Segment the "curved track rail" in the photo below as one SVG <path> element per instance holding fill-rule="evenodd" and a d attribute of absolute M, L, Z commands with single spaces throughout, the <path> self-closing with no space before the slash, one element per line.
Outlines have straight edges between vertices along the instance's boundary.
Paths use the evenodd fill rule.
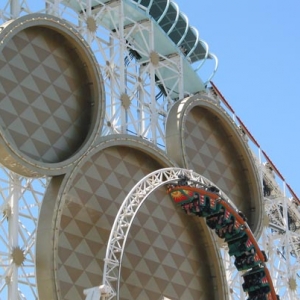
<path fill-rule="evenodd" d="M 176 185 L 169 185 L 168 192 L 173 200 L 189 215 L 194 215 L 206 218 L 206 222 L 207 226 L 214 230 L 217 235 L 228 243 L 229 251 L 229 256 L 235 256 L 235 265 L 238 271 L 246 271 L 243 275 L 244 281 L 242 288 L 249 296 L 248 300 L 275 300 L 280 298 L 276 295 L 270 273 L 265 263 L 267 259 L 264 251 L 259 248 L 258 244 L 247 223 L 247 221 L 242 212 L 238 210 L 221 196 L 218 188 L 212 185 L 207 186 L 201 183 L 190 181 L 188 177 L 182 177 Z"/>
<path fill-rule="evenodd" d="M 164 124 L 163 116 L 167 115 L 169 104 L 175 93 L 179 98 L 183 97 L 185 91 L 190 94 L 197 92 L 184 82 L 184 78 L 189 78 L 188 69 L 177 68 L 177 65 L 183 66 L 189 62 L 199 64 L 196 70 L 200 68 L 202 61 L 206 61 L 208 51 L 202 43 L 198 32 L 191 26 L 190 30 L 195 34 L 187 34 L 191 39 L 175 43 L 179 56 L 184 58 L 177 63 L 177 56 L 171 57 L 172 51 L 161 55 L 165 59 L 160 62 L 161 70 L 170 69 L 173 65 L 174 73 L 169 76 L 164 75 L 155 81 L 155 76 L 150 80 L 140 77 L 144 72 L 143 62 L 133 58 L 128 66 L 123 66 L 124 57 L 139 48 L 140 54 L 145 53 L 148 48 L 160 53 L 157 47 L 160 43 L 154 45 L 149 42 L 154 39 L 153 27 L 141 22 L 151 14 L 150 20 L 160 28 L 168 22 L 167 17 L 171 10 L 176 12 L 176 22 L 165 33 L 169 37 L 179 20 L 179 9 L 173 1 L 169 0 L 130 0 L 126 1 L 134 3 L 134 10 L 141 9 L 146 14 L 140 14 L 142 19 L 133 20 L 131 15 L 123 15 L 123 10 L 119 9 L 117 3 L 121 4 L 125 1 L 89 0 L 85 1 L 79 0 L 39 0 L 3 0 L 0 6 L 0 23 L 17 18 L 22 15 L 37 12 L 42 12 L 66 19 L 78 29 L 90 44 L 96 54 L 101 53 L 97 58 L 106 75 L 106 90 L 110 99 L 118 99 L 124 90 L 133 91 L 129 96 L 135 99 L 135 91 L 142 88 L 142 95 L 152 95 L 153 91 L 157 92 L 155 85 L 159 83 L 167 93 L 156 106 L 145 96 L 142 101 L 136 100 L 143 109 L 140 126 L 137 126 L 138 121 L 135 117 L 130 124 L 131 113 L 122 118 L 128 110 L 119 105 L 120 101 L 112 101 L 108 103 L 107 115 L 103 134 L 123 133 L 123 128 L 138 135 L 152 140 L 159 145 L 164 139 L 160 124 Z M 2 188 L 0 200 L 0 206 L 3 217 L 0 223 L 1 230 L 6 238 L 1 241 L 3 252 L 0 257 L 6 264 L 2 265 L 0 277 L 3 283 L 0 290 L 0 297 L 15 298 L 13 294 L 31 293 L 31 298 L 37 298 L 34 264 L 35 234 L 39 209 L 46 183 L 42 181 L 19 177 L 15 179 L 7 169 L 1 169 L 1 176 Z M 241 127 L 258 153 L 258 168 L 266 175 L 265 168 L 261 161 L 265 160 L 270 163 L 279 182 L 283 184 L 283 192 L 279 191 L 266 198 L 266 213 L 270 220 L 266 234 L 269 243 L 264 246 L 267 252 L 267 246 L 274 251 L 269 251 L 270 266 L 275 285 L 281 296 L 285 299 L 296 299 L 299 294 L 297 287 L 300 249 L 299 226 L 299 199 L 272 162 L 213 83 L 210 82 L 216 95 L 216 99 L 221 100 L 221 104 L 233 118 L 236 124 Z M 150 34 L 146 44 L 123 45 L 122 40 L 129 37 L 136 41 L 133 31 L 124 32 L 120 31 L 118 37 L 113 30 L 104 31 L 104 25 L 99 23 L 102 19 L 107 20 L 107 24 L 115 24 L 114 11 L 122 16 L 121 20 L 131 20 L 136 31 L 141 35 L 143 40 Z M 25 249 L 26 260 L 24 265 L 18 266 L 11 259 L 11 251 L 17 246 Z M 126 82 L 137 82 L 139 87 L 126 86 L 124 78 L 124 69 L 128 75 Z M 155 17 L 154 8 L 160 8 L 162 3 L 166 3 L 164 10 Z M 96 31 L 91 30 L 87 21 L 96 21 L 98 26 Z M 157 67 L 153 67 L 149 63 L 144 74 L 154 73 Z M 178 83 L 168 91 L 167 87 L 172 86 L 170 78 L 178 78 Z M 187 53 L 180 51 L 179 46 L 185 46 Z M 111 66 L 121 66 L 119 75 L 117 69 Z M 142 71 L 140 73 L 131 71 L 134 69 Z M 120 57 L 111 53 L 121 53 Z M 20 207 L 14 203 L 24 203 Z M 285 248 L 285 254 L 279 251 Z M 293 204 L 288 197 L 293 197 Z M 157 122 L 156 115 L 161 116 Z M 121 86 L 119 91 L 116 86 Z M 146 54 L 145 59 L 149 59 Z"/>
<path fill-rule="evenodd" d="M 242 213 L 236 209 L 234 205 L 227 196 L 210 181 L 204 177 L 190 170 L 178 168 L 165 168 L 153 172 L 141 179 L 132 189 L 122 204 L 115 219 L 114 223 L 109 239 L 104 262 L 103 278 L 102 285 L 85 290 L 86 300 L 112 299 L 116 296 L 119 300 L 119 289 L 121 273 L 122 259 L 128 234 L 132 223 L 139 209 L 143 203 L 152 192 L 159 187 L 165 185 L 167 186 L 167 192 L 176 203 L 180 205 L 187 214 L 206 218 L 206 222 L 209 227 L 215 230 L 218 236 L 225 239 L 229 246 L 229 254 L 236 256 L 235 265 L 239 271 L 247 271 L 242 275 L 244 279 L 243 290 L 249 294 L 248 300 L 278 300 L 279 298 L 276 294 L 269 271 L 265 263 L 267 260 L 266 255 L 260 249 Z"/>

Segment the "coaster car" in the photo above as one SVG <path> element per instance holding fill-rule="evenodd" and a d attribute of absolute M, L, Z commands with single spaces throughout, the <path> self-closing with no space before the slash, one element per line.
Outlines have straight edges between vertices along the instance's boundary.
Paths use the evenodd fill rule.
<path fill-rule="evenodd" d="M 199 210 L 196 214 L 197 216 L 202 217 L 208 217 L 219 212 L 220 211 L 222 207 L 218 200 L 208 196 L 209 195 L 202 194 L 198 194 L 198 199 Z"/>
<path fill-rule="evenodd" d="M 254 291 L 248 292 L 249 298 L 246 300 L 273 300 L 272 296 L 270 292 L 270 287 L 262 287 L 261 289 Z M 279 299 L 278 296 L 277 299 Z"/>
<path fill-rule="evenodd" d="M 219 212 L 216 213 L 206 217 L 206 222 L 207 226 L 211 228 L 212 229 L 216 229 L 217 223 L 218 225 L 219 220 L 224 213 L 225 209 L 225 208 L 221 206 Z"/>
<path fill-rule="evenodd" d="M 248 270 L 254 267 L 258 266 L 262 264 L 262 262 L 258 255 L 253 248 L 251 251 L 243 253 L 242 255 L 238 256 L 236 256 L 234 264 L 238 271 Z"/>
<path fill-rule="evenodd" d="M 245 226 L 235 219 L 233 222 L 227 224 L 221 228 L 216 228 L 215 231 L 217 235 L 221 238 L 225 238 L 225 241 L 228 242 L 229 240 L 236 239 L 243 236 L 243 231 L 242 231 L 245 227 Z"/>
<path fill-rule="evenodd" d="M 243 232 L 238 238 L 234 239 L 230 239 L 228 242 L 229 251 L 229 255 L 231 256 L 235 255 L 236 256 L 240 256 L 244 253 L 251 252 L 252 249 L 254 249 L 254 246 L 251 240 L 248 236 L 246 232 Z"/>
<path fill-rule="evenodd" d="M 270 290 L 268 279 L 267 281 L 267 279 L 265 271 L 263 267 L 255 267 L 244 274 L 243 273 L 244 282 L 242 285 L 244 291 L 247 292 L 251 292 L 257 290 L 259 290 L 264 287 L 269 287 Z"/>

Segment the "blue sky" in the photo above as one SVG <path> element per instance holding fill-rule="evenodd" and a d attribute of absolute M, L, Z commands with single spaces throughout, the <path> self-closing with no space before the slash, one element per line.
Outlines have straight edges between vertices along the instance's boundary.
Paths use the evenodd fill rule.
<path fill-rule="evenodd" d="M 300 158 L 298 154 L 300 146 L 300 120 L 298 116 L 300 97 L 297 89 L 300 84 L 300 0 L 173 0 L 178 4 L 181 11 L 187 15 L 191 26 L 197 27 L 201 38 L 209 44 L 210 51 L 217 55 L 219 62 L 219 68 L 213 80 L 215 84 L 243 122 L 295 192 L 300 198 L 300 188 L 298 172 L 300 171 Z"/>
<path fill-rule="evenodd" d="M 299 182 L 300 162 L 299 150 L 300 146 L 300 119 L 299 115 L 300 97 L 298 90 L 300 83 L 300 0 L 294 0 L 210 0 L 206 1 L 198 0 L 189 1 L 185 0 L 175 0 L 181 11 L 187 15 L 191 25 L 197 28 L 201 36 L 209 45 L 210 51 L 217 55 L 219 62 L 219 68 L 213 80 L 215 84 L 243 122 L 295 192 L 300 198 L 300 186 Z"/>

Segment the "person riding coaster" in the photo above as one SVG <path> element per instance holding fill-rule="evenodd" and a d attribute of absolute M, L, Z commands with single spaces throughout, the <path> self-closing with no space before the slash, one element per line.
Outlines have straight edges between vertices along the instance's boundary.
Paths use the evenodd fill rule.
<path fill-rule="evenodd" d="M 238 271 L 241 271 L 250 269 L 254 267 L 259 266 L 263 263 L 256 252 L 255 249 L 251 249 L 251 251 L 249 251 L 245 252 L 238 256 L 235 256 L 235 260 L 234 264 Z"/>
<path fill-rule="evenodd" d="M 222 207 L 218 200 L 210 197 L 208 195 L 202 194 L 197 193 L 199 192 L 194 192 L 191 198 L 191 196 L 190 196 L 185 200 L 179 203 L 184 211 L 188 214 L 194 214 L 199 217 L 206 217 L 219 212 Z"/>
<path fill-rule="evenodd" d="M 218 213 L 216 213 L 206 217 L 206 223 L 211 229 L 215 229 L 218 236 L 222 238 L 225 237 L 225 234 L 228 233 L 230 234 L 233 233 L 234 226 L 237 225 L 236 228 L 238 232 L 239 224 L 241 223 L 236 223 L 236 220 L 234 215 L 228 210 L 222 206 L 219 209 Z"/>
<path fill-rule="evenodd" d="M 206 222 L 207 226 L 214 230 L 219 237 L 225 239 L 229 248 L 229 255 L 234 256 L 235 258 L 234 264 L 238 271 L 245 271 L 256 268 L 262 268 L 267 260 L 265 253 L 255 246 L 255 241 L 252 236 L 246 223 L 247 219 L 244 214 L 233 207 L 225 200 L 221 196 L 218 189 L 213 187 L 207 187 L 187 186 L 194 183 L 184 176 L 178 180 L 178 185 L 174 184 L 168 186 L 167 191 L 175 202 L 188 214 L 206 218 Z M 249 275 L 244 283 L 245 292 L 250 296 L 247 300 L 274 300 L 274 291 L 269 284 L 269 275 L 262 277 L 262 275 Z"/>
<path fill-rule="evenodd" d="M 242 285 L 243 290 L 246 292 L 250 292 L 261 289 L 263 287 L 269 287 L 269 285 L 264 268 L 264 267 L 259 266 L 253 268 L 242 275 L 244 279 L 244 283 Z M 268 291 L 269 292 L 270 291 L 270 287 Z"/>
<path fill-rule="evenodd" d="M 239 256 L 244 253 L 247 252 L 251 251 L 253 248 L 255 251 L 254 246 L 251 240 L 245 231 L 243 231 L 237 238 L 233 238 L 227 241 L 229 249 L 229 255 L 232 256 L 234 255 Z"/>

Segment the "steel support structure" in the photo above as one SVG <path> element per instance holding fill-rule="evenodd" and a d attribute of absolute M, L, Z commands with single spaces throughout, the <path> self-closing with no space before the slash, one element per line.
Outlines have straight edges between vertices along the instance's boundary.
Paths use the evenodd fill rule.
<path fill-rule="evenodd" d="M 155 39 L 155 33 L 172 1 L 168 1 L 165 11 L 155 24 L 149 16 L 149 9 L 154 1 L 150 1 L 146 8 L 139 1 L 127 0 L 106 1 L 94 0 L 2 0 L 0 6 L 0 24 L 26 14 L 37 12 L 51 14 L 70 21 L 88 42 L 98 61 L 104 78 L 106 97 L 106 111 L 104 127 L 102 134 L 125 133 L 136 135 L 151 141 L 163 149 L 165 144 L 164 127 L 166 116 L 173 102 L 193 93 L 183 80 L 187 75 L 187 66 L 192 50 L 184 57 L 179 46 L 173 51 L 162 53 L 158 50 L 159 44 Z M 46 179 L 30 179 L 15 175 L 4 168 L 0 168 L 0 208 L 3 215 L 0 224 L 1 235 L 0 242 L 0 298 L 7 298 L 17 294 L 19 299 L 36 298 L 36 288 L 34 266 L 35 232 L 39 208 L 46 185 Z M 215 89 L 214 94 L 227 113 L 233 116 L 234 122 L 242 129 L 241 133 L 256 157 L 262 180 L 265 179 L 272 188 L 271 194 L 265 197 L 265 229 L 260 239 L 269 256 L 270 269 L 277 289 L 282 299 L 289 300 L 300 294 L 299 262 L 300 250 L 299 200 L 271 162 L 271 168 L 265 162 L 270 164 L 270 160 L 221 94 Z M 240 299 L 239 292 L 240 288 L 235 280 L 236 274 L 228 264 L 228 282 L 233 291 L 231 299 Z M 143 14 L 143 19 L 136 21 L 128 11 L 129 6 L 138 7 Z M 208 52 L 202 61 L 197 62 L 194 69 L 201 77 L 202 65 L 208 63 Z M 217 68 L 217 62 L 210 75 L 203 82 L 208 85 Z M 210 53 L 210 57 L 217 61 L 216 57 Z M 17 284 L 14 278 L 12 286 L 13 275 L 17 277 Z M 199 39 L 205 48 L 205 42 Z M 124 9 L 125 2 L 129 5 Z M 206 92 L 211 94 L 211 88 Z"/>
<path fill-rule="evenodd" d="M 6 299 L 20 299 L 37 298 L 35 274 L 35 234 L 39 209 L 47 183 L 45 179 L 35 179 L 25 178 L 15 174 L 3 168 L 0 168 L 0 209 L 1 213 L 0 226 L 0 280 L 0 296 Z"/>
<path fill-rule="evenodd" d="M 186 176 L 191 180 L 204 185 L 205 186 L 213 185 L 213 183 L 204 177 L 190 170 L 178 168 L 165 168 L 151 173 L 140 180 L 131 190 L 122 204 L 115 219 L 109 238 L 104 262 L 103 281 L 101 286 L 93 289 L 89 289 L 85 291 L 88 298 L 96 290 L 101 290 L 102 299 L 110 300 L 116 297 L 119 299 L 119 293 L 120 275 L 124 250 L 128 234 L 132 223 L 139 209 L 143 203 L 151 193 L 161 186 L 166 184 L 173 183 L 180 179 L 180 176 Z M 233 205 L 224 193 L 220 192 L 221 196 Z"/>

